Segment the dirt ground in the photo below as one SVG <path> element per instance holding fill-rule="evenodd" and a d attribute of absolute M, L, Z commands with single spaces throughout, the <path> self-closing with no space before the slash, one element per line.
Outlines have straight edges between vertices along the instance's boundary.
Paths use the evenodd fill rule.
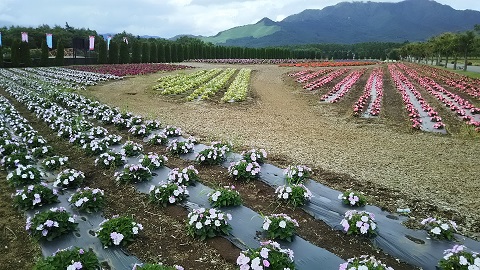
<path fill-rule="evenodd" d="M 254 70 L 251 83 L 251 98 L 244 103 L 225 104 L 214 101 L 200 102 L 185 102 L 178 97 L 166 97 L 154 92 L 151 88 L 162 74 L 154 74 L 126 79 L 89 88 L 84 95 L 138 114 L 180 127 L 186 132 L 207 141 L 220 139 L 231 141 L 239 150 L 254 147 L 265 148 L 276 165 L 303 164 L 315 168 L 317 173 L 313 178 L 322 183 L 338 189 L 353 188 L 366 192 L 374 203 L 393 211 L 397 208 L 411 208 L 417 218 L 437 214 L 457 220 L 470 235 L 480 232 L 480 203 L 478 199 L 479 181 L 478 155 L 480 148 L 478 137 L 468 137 L 461 133 L 442 135 L 411 131 L 400 96 L 394 89 L 385 66 L 384 101 L 381 117 L 377 119 L 360 120 L 351 116 L 351 107 L 361 92 L 369 72 L 365 74 L 344 101 L 336 104 L 321 104 L 318 96 L 325 93 L 336 81 L 314 93 L 309 93 L 284 74 L 300 68 L 282 68 L 271 65 L 244 66 Z M 220 65 L 198 63 L 187 64 L 202 68 L 214 68 Z M 224 65 L 220 67 L 233 67 Z"/>

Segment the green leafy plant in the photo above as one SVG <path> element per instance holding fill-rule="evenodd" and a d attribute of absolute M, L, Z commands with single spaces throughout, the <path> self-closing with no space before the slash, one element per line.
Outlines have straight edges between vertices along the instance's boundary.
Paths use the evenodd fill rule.
<path fill-rule="evenodd" d="M 288 269 L 293 270 L 295 269 L 294 260 L 294 252 L 289 249 L 282 249 L 280 245 L 276 242 L 272 241 L 267 241 L 265 242 L 260 242 L 260 247 L 255 249 L 249 249 L 241 252 L 236 261 L 237 265 L 240 266 L 240 269 L 264 269 L 264 267 L 268 269 Z"/>
<path fill-rule="evenodd" d="M 150 180 L 152 178 L 152 174 L 150 170 L 142 165 L 140 164 L 126 164 L 123 169 L 123 170 L 114 174 L 115 180 L 117 184 L 136 183 Z"/>
<path fill-rule="evenodd" d="M 157 153 L 150 152 L 147 154 L 142 156 L 139 161 L 144 166 L 150 169 L 150 170 L 154 170 L 164 166 L 168 159 L 166 156 L 155 154 Z"/>
<path fill-rule="evenodd" d="M 188 154 L 186 153 L 193 152 L 194 146 L 195 145 L 191 142 L 187 140 L 188 141 L 185 141 L 171 140 L 167 147 L 167 151 L 168 151 L 173 155 Z"/>
<path fill-rule="evenodd" d="M 168 143 L 168 136 L 163 133 L 158 133 L 151 135 L 148 139 L 148 143 L 152 145 L 167 145 Z"/>
<path fill-rule="evenodd" d="M 347 262 L 340 264 L 339 269 L 340 270 L 360 269 L 369 270 L 393 270 L 393 268 L 388 266 L 384 264 L 379 260 L 372 256 L 363 255 L 361 256 L 348 259 Z"/>
<path fill-rule="evenodd" d="M 125 246 L 129 243 L 133 242 L 134 239 L 138 234 L 140 230 L 143 230 L 143 226 L 139 223 L 136 223 L 132 217 L 120 216 L 113 216 L 112 218 L 104 221 L 99 225 L 100 227 L 97 232 L 97 236 L 105 247 L 116 245 L 116 246 L 121 245 Z"/>
<path fill-rule="evenodd" d="M 454 245 L 452 249 L 448 249 L 444 251 L 444 256 L 439 262 L 439 268 L 442 270 L 449 270 L 453 269 L 458 270 L 465 270 L 480 269 L 480 258 L 479 254 L 475 252 L 471 252 L 467 251 L 466 247 L 462 245 Z"/>
<path fill-rule="evenodd" d="M 372 236 L 376 234 L 377 226 L 375 222 L 375 218 L 374 214 L 364 211 L 348 210 L 345 215 L 340 224 L 343 226 L 343 230 L 349 234 L 359 235 Z"/>
<path fill-rule="evenodd" d="M 47 145 L 48 146 L 43 146 L 37 147 L 32 149 L 32 153 L 33 157 L 37 158 L 37 159 L 46 157 L 54 155 L 53 154 L 53 149 L 52 147 Z"/>
<path fill-rule="evenodd" d="M 175 168 L 171 170 L 168 176 L 168 181 L 182 185 L 188 186 L 195 182 L 199 180 L 198 173 L 199 173 L 192 164 L 191 166 L 186 167 L 180 171 L 180 169 L 179 168 Z"/>
<path fill-rule="evenodd" d="M 35 163 L 32 157 L 32 156 L 24 152 L 19 152 L 15 151 L 9 155 L 3 157 L 0 161 L 1 164 L 7 169 L 14 169 L 21 165 L 24 166 Z"/>
<path fill-rule="evenodd" d="M 75 218 L 62 207 L 57 208 L 52 208 L 46 211 L 40 212 L 34 215 L 33 218 L 28 217 L 26 224 L 26 229 L 34 238 L 38 239 L 42 239 L 50 241 L 60 236 L 76 230 L 78 224 L 75 222 Z"/>
<path fill-rule="evenodd" d="M 258 149 L 260 150 L 255 149 L 251 149 L 251 150 L 242 152 L 241 155 L 244 157 L 242 158 L 248 162 L 256 162 L 262 165 L 267 157 L 267 152 L 263 149 Z"/>
<path fill-rule="evenodd" d="M 359 207 L 361 206 L 365 206 L 367 201 L 366 197 L 362 194 L 357 192 L 349 191 L 345 191 L 344 193 L 340 194 L 339 193 L 338 199 L 342 200 L 343 204 L 353 206 Z"/>
<path fill-rule="evenodd" d="M 296 229 L 299 225 L 298 222 L 287 215 L 282 213 L 283 214 L 273 214 L 269 216 L 265 216 L 264 219 L 263 228 L 266 232 L 268 239 L 274 240 L 277 239 L 286 240 L 290 242 L 292 241 L 296 233 Z"/>
<path fill-rule="evenodd" d="M 207 147 L 196 154 L 195 161 L 200 164 L 214 165 L 219 164 L 224 160 L 226 156 L 226 152 L 221 148 L 211 147 Z"/>
<path fill-rule="evenodd" d="M 39 183 L 41 182 L 43 177 L 45 176 L 43 172 L 36 168 L 31 165 L 28 165 L 24 166 L 20 165 L 13 171 L 7 174 L 7 181 L 8 181 L 15 186 L 21 186 Z"/>
<path fill-rule="evenodd" d="M 64 269 L 70 270 L 81 269 L 100 269 L 100 264 L 98 259 L 95 253 L 91 250 L 85 250 L 81 248 L 77 247 L 71 247 L 66 249 L 60 250 L 56 252 L 51 256 L 45 258 L 41 258 L 34 266 L 33 270 L 41 270 Z"/>
<path fill-rule="evenodd" d="M 85 176 L 83 172 L 73 169 L 65 169 L 57 175 L 56 179 L 53 184 L 55 187 L 70 188 L 74 188 L 78 187 L 82 184 L 85 179 Z"/>
<path fill-rule="evenodd" d="M 260 165 L 256 162 L 249 162 L 245 160 L 241 160 L 233 163 L 232 162 L 228 168 L 228 172 L 230 176 L 234 178 L 235 180 L 244 181 L 248 181 L 259 178 L 260 172 Z"/>
<path fill-rule="evenodd" d="M 122 149 L 127 157 L 132 157 L 137 156 L 141 154 L 143 150 L 143 146 L 140 144 L 136 143 L 132 141 L 127 141 L 122 147 Z"/>
<path fill-rule="evenodd" d="M 59 201 L 58 200 L 57 190 L 53 190 L 49 188 L 47 184 L 42 182 L 43 183 L 33 185 L 29 185 L 21 189 L 17 190 L 15 194 L 12 195 L 14 204 L 18 209 L 23 210 L 33 209 L 40 206 L 54 203 Z"/>
<path fill-rule="evenodd" d="M 132 270 L 184 270 L 184 268 L 183 267 L 178 265 L 170 266 L 162 264 L 157 264 L 146 263 L 139 265 L 140 264 L 135 264 Z"/>
<path fill-rule="evenodd" d="M 302 184 L 293 184 L 291 185 L 283 185 L 278 187 L 275 191 L 275 193 L 279 199 L 288 203 L 295 207 L 304 205 L 313 196 L 309 189 L 307 188 Z"/>
<path fill-rule="evenodd" d="M 73 206 L 82 211 L 88 212 L 89 213 L 96 212 L 100 211 L 103 207 L 105 203 L 104 196 L 104 191 L 97 188 L 93 189 L 88 187 L 81 189 L 77 189 L 77 191 L 69 197 L 68 202 Z"/>
<path fill-rule="evenodd" d="M 53 171 L 58 169 L 62 167 L 62 166 L 66 166 L 68 163 L 68 157 L 64 156 L 52 156 L 45 158 L 42 162 L 42 167 L 47 170 L 49 171 Z"/>
<path fill-rule="evenodd" d="M 421 221 L 421 224 L 431 237 L 438 239 L 443 239 L 452 240 L 455 238 L 454 234 L 457 230 L 457 224 L 453 221 L 450 220 L 445 222 L 432 217 L 429 217 Z"/>
<path fill-rule="evenodd" d="M 95 166 L 99 166 L 100 167 L 106 169 L 116 168 L 125 164 L 127 161 L 126 155 L 122 152 L 118 152 L 108 151 L 107 152 L 100 154 L 98 158 L 95 159 Z"/>
<path fill-rule="evenodd" d="M 236 189 L 235 191 L 235 186 L 231 185 L 233 186 L 226 186 L 219 188 L 216 189 L 208 194 L 208 199 L 211 205 L 214 207 L 237 206 L 242 204 L 242 200 L 241 199 L 240 194 Z"/>
<path fill-rule="evenodd" d="M 149 195 L 150 201 L 161 205 L 165 207 L 169 204 L 175 204 L 184 200 L 189 195 L 188 191 L 185 186 L 180 186 L 175 183 L 168 183 L 158 186 L 151 186 Z"/>
<path fill-rule="evenodd" d="M 298 166 L 291 165 L 284 170 L 284 174 L 288 183 L 291 184 L 299 184 L 304 182 L 304 180 L 311 176 L 312 172 L 312 171 L 309 167 L 302 165 L 296 165 Z"/>
<path fill-rule="evenodd" d="M 190 236 L 199 238 L 203 240 L 214 237 L 218 235 L 228 235 L 229 231 L 231 230 L 231 226 L 228 224 L 228 220 L 231 220 L 231 214 L 223 212 L 214 208 L 207 209 L 203 208 L 197 208 L 199 209 L 194 209 L 188 214 L 187 219 L 187 232 Z"/>

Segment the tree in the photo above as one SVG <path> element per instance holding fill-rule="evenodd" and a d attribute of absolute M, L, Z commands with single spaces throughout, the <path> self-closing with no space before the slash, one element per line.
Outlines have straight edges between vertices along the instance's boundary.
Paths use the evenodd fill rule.
<path fill-rule="evenodd" d="M 108 55 L 108 63 L 111 64 L 118 64 L 119 62 L 119 50 L 118 45 L 116 42 L 112 41 L 110 43 L 110 47 Z"/>
<path fill-rule="evenodd" d="M 158 63 L 157 45 L 155 42 L 151 42 L 150 45 L 150 62 L 154 63 Z"/>
<path fill-rule="evenodd" d="M 45 39 L 43 43 L 42 41 L 41 50 L 41 55 L 40 62 L 40 66 L 47 66 L 49 65 L 48 61 L 49 57 L 49 53 L 48 48 L 46 42 L 46 40 Z"/>
<path fill-rule="evenodd" d="M 160 63 L 164 63 L 166 62 L 165 55 L 165 46 L 164 44 L 160 44 L 157 46 L 158 56 L 158 62 Z"/>
<path fill-rule="evenodd" d="M 146 63 L 150 62 L 150 43 L 148 42 L 144 42 L 142 45 L 142 63 Z"/>
<path fill-rule="evenodd" d="M 11 61 L 12 67 L 18 67 L 20 63 L 20 42 L 18 39 L 14 39 L 12 43 L 11 50 Z"/>
<path fill-rule="evenodd" d="M 447 32 L 440 35 L 437 40 L 440 52 L 446 59 L 445 62 L 444 67 L 447 67 L 448 63 L 449 56 L 451 56 L 452 55 L 455 48 L 455 36 L 453 33 Z"/>
<path fill-rule="evenodd" d="M 129 48 L 127 43 L 122 41 L 120 44 L 120 50 L 119 63 L 124 64 L 130 63 L 130 59 Z"/>
<path fill-rule="evenodd" d="M 170 44 L 167 44 L 165 47 L 165 62 L 168 63 L 172 63 L 172 49 Z"/>
<path fill-rule="evenodd" d="M 3 48 L 4 47 L 0 46 L 0 68 L 4 67 L 3 66 L 3 61 L 4 63 L 3 58 Z"/>
<path fill-rule="evenodd" d="M 468 55 L 473 51 L 474 47 L 475 39 L 475 35 L 473 31 L 467 31 L 458 35 L 458 52 L 462 54 L 464 57 L 464 71 L 467 71 L 468 59 Z"/>
<path fill-rule="evenodd" d="M 59 39 L 57 43 L 57 53 L 55 59 L 55 65 L 58 66 L 63 66 L 64 64 L 64 46 L 61 39 Z"/>
<path fill-rule="evenodd" d="M 131 62 L 134 63 L 140 63 L 141 61 L 141 45 L 139 41 L 134 41 L 132 44 L 132 57 Z"/>
<path fill-rule="evenodd" d="M 98 48 L 98 56 L 97 63 L 100 64 L 106 64 L 108 63 L 108 59 L 107 46 L 106 41 L 102 39 L 100 39 L 97 46 Z"/>

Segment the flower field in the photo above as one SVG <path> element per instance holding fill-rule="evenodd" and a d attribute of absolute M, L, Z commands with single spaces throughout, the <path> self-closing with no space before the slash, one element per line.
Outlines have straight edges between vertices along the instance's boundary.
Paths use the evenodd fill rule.
<path fill-rule="evenodd" d="M 191 67 L 184 65 L 153 63 L 150 64 L 144 63 L 142 64 L 123 64 L 103 65 L 81 66 L 72 66 L 69 68 L 76 70 L 104 74 L 109 74 L 120 77 L 127 76 L 131 76 L 140 75 L 159 72 L 167 72 L 182 69 L 187 69 Z"/>
<path fill-rule="evenodd" d="M 38 213 L 26 212 L 26 229 L 44 248 L 44 256 L 50 256 L 52 248 L 66 249 L 69 245 L 81 243 L 74 235 L 91 235 L 86 245 L 69 250 L 81 255 L 64 266 L 72 269 L 89 264 L 98 266 L 106 261 L 121 262 L 129 270 L 139 263 L 165 263 L 169 265 L 181 265 L 187 269 L 227 269 L 270 268 L 309 269 L 321 263 L 328 269 L 349 269 L 380 260 L 382 265 L 398 269 L 431 268 L 452 264 L 454 256 L 465 256 L 465 265 L 478 266 L 474 256 L 468 250 L 479 250 L 480 242 L 454 235 L 465 246 L 454 246 L 453 242 L 437 242 L 433 240 L 409 241 L 400 234 L 423 240 L 430 233 L 436 235 L 439 229 L 411 230 L 401 224 L 402 218 L 390 219 L 391 214 L 371 205 L 355 204 L 364 197 L 353 192 L 331 190 L 313 180 L 317 172 L 304 165 L 275 166 L 268 163 L 266 150 L 251 149 L 241 154 L 231 153 L 232 145 L 216 141 L 207 146 L 193 138 L 181 137 L 182 131 L 175 127 L 161 124 L 162 119 L 149 119 L 85 97 L 79 92 L 62 91 L 66 88 L 83 89 L 93 81 L 101 81 L 102 75 L 79 75 L 57 71 L 12 69 L 0 71 L 0 81 L 3 97 L 1 101 L 2 135 L 0 151 L 2 163 L 8 174 L 5 180 L 15 187 L 19 209 L 37 209 Z M 425 131 L 422 113 L 428 114 L 433 126 L 444 122 L 423 96 L 427 93 L 439 101 L 469 113 L 461 116 L 456 109 L 450 118 L 477 128 L 477 108 L 467 99 L 418 74 L 415 68 L 399 64 L 371 69 L 338 69 L 311 71 L 296 71 L 290 76 L 298 82 L 309 86 L 311 96 L 323 94 L 321 100 L 338 103 L 357 100 L 363 90 L 363 107 L 356 104 L 358 114 L 365 112 L 382 116 L 388 105 L 379 114 L 385 85 L 383 73 L 389 73 L 412 122 Z M 225 88 L 224 101 L 243 100 L 249 87 L 250 69 L 228 69 L 200 70 L 186 75 L 168 75 L 156 84 L 157 91 L 181 95 L 191 100 L 208 98 Z M 163 219 L 171 220 L 175 231 L 165 232 L 155 225 Z M 118 246 L 125 246 L 133 256 L 127 258 L 115 251 Z M 69 202 L 68 207 L 57 205 L 56 196 Z M 67 82 L 76 77 L 75 85 L 57 84 L 55 80 Z M 417 88 L 416 81 L 421 85 L 430 86 L 430 91 Z M 93 219 L 82 211 L 99 214 Z M 131 203 L 143 199 L 151 203 Z M 329 239 L 318 239 L 318 235 L 327 235 Z M 144 207 L 149 210 L 139 211 L 136 207 Z M 451 255 L 444 259 L 444 250 Z M 455 224 L 453 233 L 459 233 Z M 186 250 L 185 243 L 193 248 Z M 335 246 L 341 244 L 342 252 Z M 370 258 L 363 261 L 355 258 Z"/>
<path fill-rule="evenodd" d="M 158 79 L 158 84 L 153 87 L 153 90 L 158 91 L 163 95 L 186 95 L 185 99 L 188 101 L 201 100 L 207 100 L 212 98 L 219 92 L 224 92 L 220 100 L 226 102 L 242 101 L 247 100 L 251 70 L 244 68 L 239 70 L 232 68 L 227 68 L 223 70 L 219 68 L 208 70 L 201 70 L 188 74 L 168 75 Z"/>

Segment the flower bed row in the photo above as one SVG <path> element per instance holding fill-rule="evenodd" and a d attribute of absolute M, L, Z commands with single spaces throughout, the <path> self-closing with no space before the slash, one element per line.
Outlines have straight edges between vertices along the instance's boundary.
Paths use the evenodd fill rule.
<path fill-rule="evenodd" d="M 289 76 L 294 77 L 297 82 L 300 83 L 306 83 L 316 78 L 321 75 L 323 75 L 329 73 L 333 71 L 333 69 L 321 69 L 314 72 L 310 72 L 306 71 L 296 72 L 289 75 Z"/>
<path fill-rule="evenodd" d="M 338 61 L 334 62 L 330 61 L 325 61 L 323 62 L 315 62 L 297 63 L 281 64 L 278 66 L 283 67 L 340 67 L 359 66 L 374 65 L 378 63 L 374 61 Z"/>
<path fill-rule="evenodd" d="M 221 73 L 204 84 L 195 89 L 190 95 L 188 95 L 186 99 L 189 101 L 191 101 L 197 98 L 204 100 L 208 99 L 217 93 L 221 89 L 225 87 L 230 79 L 237 70 L 232 68 L 227 68 L 221 72 Z"/>
<path fill-rule="evenodd" d="M 161 94 L 166 95 L 177 94 L 181 94 L 196 88 L 201 85 L 209 81 L 223 71 L 217 68 L 206 71 L 199 71 L 192 74 L 186 75 L 182 74 L 170 76 L 163 77 L 158 80 L 159 84 L 153 87 L 154 90 L 159 90 Z"/>
<path fill-rule="evenodd" d="M 225 102 L 239 101 L 243 101 L 246 100 L 249 87 L 251 73 L 251 69 L 243 68 L 242 68 L 237 75 L 234 80 L 229 86 L 227 90 L 221 100 Z"/>
<path fill-rule="evenodd" d="M 307 89 L 311 91 L 319 88 L 335 79 L 350 70 L 348 69 L 338 69 L 322 77 L 304 85 L 302 89 Z"/>
<path fill-rule="evenodd" d="M 364 111 L 368 115 L 374 116 L 378 116 L 380 112 L 381 107 L 381 103 L 383 96 L 383 72 L 381 68 L 375 68 L 372 72 L 365 86 L 363 93 L 353 107 L 353 116 L 360 116 Z M 369 102 L 368 106 L 364 109 L 368 102 Z"/>
<path fill-rule="evenodd" d="M 363 69 L 359 70 L 356 70 L 351 73 L 348 75 L 340 82 L 333 87 L 333 89 L 328 92 L 319 99 L 322 101 L 327 101 L 325 102 L 335 103 L 339 101 L 344 95 L 348 93 L 351 88 L 359 79 L 364 73 L 367 69 Z"/>
<path fill-rule="evenodd" d="M 427 77 L 423 77 L 419 75 L 417 71 L 412 67 L 408 67 L 402 64 L 398 66 L 403 69 L 410 77 L 414 79 L 432 95 L 436 98 L 452 111 L 456 112 L 456 115 L 462 118 L 467 124 L 475 127 L 476 131 L 480 132 L 480 109 L 472 105 L 469 101 L 464 99 L 458 95 L 451 92 L 447 90 L 439 84 L 432 79 Z"/>
<path fill-rule="evenodd" d="M 142 63 L 140 64 L 113 64 L 97 65 L 93 65 L 85 66 L 87 65 L 77 66 L 69 66 L 68 68 L 76 70 L 84 71 L 88 72 L 105 74 L 109 74 L 121 77 L 129 75 L 131 76 L 147 74 L 159 72 L 168 72 L 177 70 L 182 69 L 187 69 L 192 67 L 184 65 L 169 64 L 153 63 Z"/>
<path fill-rule="evenodd" d="M 430 121 L 436 123 L 432 125 L 434 129 L 443 129 L 445 126 L 438 114 L 422 97 L 420 93 L 415 88 L 411 82 L 399 71 L 397 65 L 390 64 L 388 67 L 393 80 L 395 85 L 397 89 L 402 95 L 402 99 L 409 114 L 409 117 L 412 124 L 412 128 L 416 129 L 420 129 L 427 130 L 424 123 L 422 121 L 419 111 L 420 109 L 424 112 L 430 117 Z M 414 105 L 412 98 L 414 97 L 419 105 Z M 413 96 L 413 97 L 410 96 L 410 92 Z"/>

